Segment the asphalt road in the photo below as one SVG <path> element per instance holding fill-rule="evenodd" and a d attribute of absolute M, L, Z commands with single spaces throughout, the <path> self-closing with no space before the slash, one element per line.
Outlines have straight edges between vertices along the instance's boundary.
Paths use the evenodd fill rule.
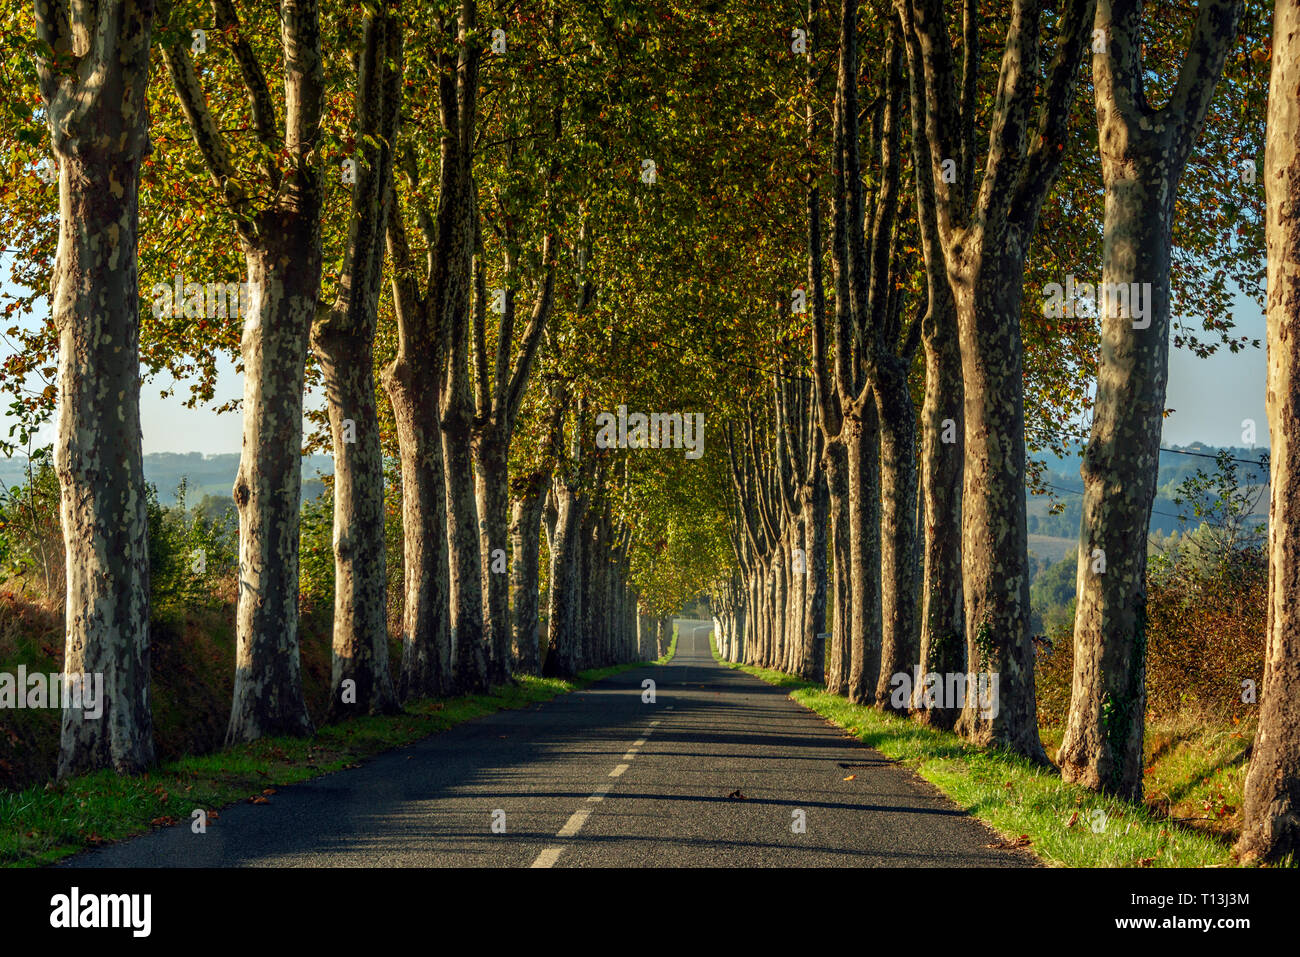
<path fill-rule="evenodd" d="M 1032 866 L 1036 860 L 1025 852 L 989 847 L 1000 839 L 919 778 L 788 699 L 785 692 L 713 661 L 704 624 L 680 620 L 677 657 L 669 664 L 624 672 L 589 688 L 528 709 L 497 713 L 372 759 L 360 767 L 280 789 L 266 804 L 228 807 L 204 834 L 192 834 L 188 822 L 69 858 L 64 867 L 484 866 L 489 867 L 600 866 L 686 867 L 691 866 Z M 655 681 L 655 702 L 643 701 L 646 678 Z"/>

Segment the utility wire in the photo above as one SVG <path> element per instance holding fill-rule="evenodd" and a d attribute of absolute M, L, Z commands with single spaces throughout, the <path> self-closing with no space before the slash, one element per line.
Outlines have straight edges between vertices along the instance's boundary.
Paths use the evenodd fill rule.
<path fill-rule="evenodd" d="M 1057 437 L 1069 437 L 1083 439 L 1090 439 L 1089 435 L 1080 433 L 1057 431 L 1038 426 L 1026 426 L 1026 431 L 1033 431 Z M 1177 454 L 1217 460 L 1218 456 L 1214 454 L 1196 452 L 1187 450 L 1158 447 L 1161 453 Z M 1262 460 L 1244 459 L 1230 456 L 1228 460 L 1257 467 L 1262 467 Z"/>

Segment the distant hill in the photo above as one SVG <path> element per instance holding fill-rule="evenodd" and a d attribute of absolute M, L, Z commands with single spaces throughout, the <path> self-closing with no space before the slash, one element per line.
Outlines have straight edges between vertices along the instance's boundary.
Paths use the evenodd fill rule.
<path fill-rule="evenodd" d="M 1077 538 L 1081 516 L 1083 483 L 1079 473 L 1080 458 L 1078 454 L 1062 457 L 1045 452 L 1031 456 L 1047 465 L 1042 480 L 1050 486 L 1050 496 L 1027 494 L 1028 531 L 1031 535 L 1068 539 L 1071 550 Z M 1215 470 L 1215 456 L 1220 448 L 1197 442 L 1187 446 L 1173 446 L 1161 451 L 1150 530 L 1170 533 L 1183 527 L 1178 518 L 1180 509 L 1172 500 L 1179 485 L 1199 469 L 1208 474 Z M 1269 452 L 1266 448 L 1227 447 L 1226 451 L 1236 459 L 1253 462 Z M 1267 484 L 1267 473 L 1257 471 L 1252 482 L 1250 465 L 1238 464 L 1244 484 Z M 1265 491 L 1256 507 L 1257 514 L 1267 515 L 1268 497 Z M 1053 498 L 1064 507 L 1064 511 L 1054 515 L 1048 513 Z"/>
<path fill-rule="evenodd" d="M 236 453 L 208 455 L 194 453 L 153 453 L 144 455 L 144 470 L 146 481 L 155 485 L 160 503 L 168 505 L 176 503 L 175 492 L 183 477 L 188 481 L 187 499 L 190 505 L 197 504 L 205 495 L 230 497 L 237 473 L 240 455 Z M 303 496 L 305 500 L 319 495 L 324 487 L 318 476 L 333 473 L 332 456 L 314 454 L 302 458 Z M 0 459 L 0 481 L 7 487 L 27 482 L 27 461 L 24 456 Z"/>

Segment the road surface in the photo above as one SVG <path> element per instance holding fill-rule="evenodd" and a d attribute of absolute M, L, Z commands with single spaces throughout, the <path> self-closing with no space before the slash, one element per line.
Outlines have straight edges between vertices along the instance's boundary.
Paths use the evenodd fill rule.
<path fill-rule="evenodd" d="M 1021 851 L 992 848 L 999 838 L 904 767 L 896 766 L 759 679 L 718 665 L 710 656 L 708 624 L 682 620 L 676 657 L 670 664 L 631 670 L 551 702 L 481 718 L 367 761 L 363 766 L 279 789 L 266 805 L 241 804 L 225 809 L 204 835 L 192 833 L 188 822 L 69 858 L 64 865 L 78 867 L 484 866 L 489 867 L 610 866 L 675 867 L 714 866 L 1033 866 L 1036 859 Z M 642 684 L 655 681 L 653 704 Z"/>

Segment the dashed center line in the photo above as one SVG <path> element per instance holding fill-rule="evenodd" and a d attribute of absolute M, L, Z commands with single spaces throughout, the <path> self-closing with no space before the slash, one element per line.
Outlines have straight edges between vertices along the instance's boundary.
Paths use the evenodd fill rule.
<path fill-rule="evenodd" d="M 556 836 L 562 838 L 572 837 L 577 835 L 592 813 L 592 808 L 582 807 L 573 813 Z M 552 846 L 544 848 L 529 867 L 536 868 L 549 868 L 554 866 L 562 853 L 563 847 Z M 623 763 L 619 764 L 609 773 L 609 777 L 620 777 L 629 767 L 628 762 L 635 758 L 638 748 L 646 744 L 646 738 L 642 737 L 635 742 L 631 749 L 623 757 Z M 585 799 L 591 803 L 600 803 L 607 794 L 607 790 L 598 790 Z M 659 722 L 658 718 L 650 722 L 644 733 L 648 735 Z"/>
<path fill-rule="evenodd" d="M 576 835 L 586 821 L 590 814 L 592 809 L 583 807 L 573 813 L 566 823 L 557 834 L 557 837 L 570 837 Z"/>
<path fill-rule="evenodd" d="M 549 868 L 553 866 L 560 855 L 563 849 L 559 847 L 548 847 L 541 852 L 537 858 L 530 867 L 537 868 Z"/>

